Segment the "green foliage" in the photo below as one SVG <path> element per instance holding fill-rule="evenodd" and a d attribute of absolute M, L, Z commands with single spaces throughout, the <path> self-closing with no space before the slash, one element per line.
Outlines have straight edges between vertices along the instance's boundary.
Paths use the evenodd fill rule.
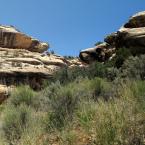
<path fill-rule="evenodd" d="M 138 108 L 140 112 L 145 112 L 145 81 L 133 81 L 135 82 L 131 82 L 130 87 L 131 90 L 134 95 L 135 98 L 138 103 Z"/>
<path fill-rule="evenodd" d="M 10 103 L 16 106 L 18 106 L 23 103 L 24 104 L 29 105 L 27 106 L 34 105 L 35 100 L 36 98 L 35 99 L 36 93 L 28 86 L 21 86 L 17 88 L 15 88 L 17 89 L 13 92 L 9 101 L 10 101 Z"/>
<path fill-rule="evenodd" d="M 139 56 L 145 54 L 144 47 L 137 47 L 139 48 L 135 47 L 130 47 L 132 48 L 128 48 L 132 55 L 133 56 Z"/>
<path fill-rule="evenodd" d="M 21 106 L 19 105 L 24 104 L 30 107 L 35 109 L 36 111 L 41 110 L 45 110 L 49 107 L 47 107 L 48 102 L 48 98 L 43 96 L 39 93 L 38 93 L 33 90 L 28 86 L 20 86 L 16 88 L 15 91 L 13 91 L 9 100 L 8 101 L 8 105 L 14 105 L 16 107 Z"/>
<path fill-rule="evenodd" d="M 85 68 L 80 69 L 82 68 L 79 67 L 76 67 L 74 68 L 65 68 L 57 72 L 56 73 L 54 76 L 54 77 L 53 81 L 56 82 L 54 81 L 58 81 L 62 84 L 66 84 L 73 81 L 79 77 L 85 77 L 86 75 L 86 73 Z"/>
<path fill-rule="evenodd" d="M 131 56 L 131 53 L 129 49 L 125 48 L 121 48 L 119 49 L 118 49 L 116 53 L 116 57 L 114 59 L 114 66 L 118 68 L 120 68 L 123 64 L 126 59 L 130 56 Z"/>
<path fill-rule="evenodd" d="M 53 112 L 48 113 L 48 118 L 46 120 L 46 129 L 49 130 L 52 128 L 60 129 L 66 125 L 67 121 L 71 119 L 72 119 L 74 111 L 78 101 L 77 94 L 75 91 L 75 87 L 74 89 L 73 86 L 58 87 L 59 88 L 55 87 L 59 84 L 55 84 L 57 85 L 53 87 L 53 89 L 50 87 L 51 90 L 53 90 L 53 94 L 49 93 L 51 91 L 46 91 L 49 92 L 45 94 L 49 97 L 49 101 L 52 111 Z"/>
<path fill-rule="evenodd" d="M 89 137 L 92 139 L 88 143 L 92 144 L 96 144 L 105 145 L 112 144 L 121 145 L 119 144 L 128 145 L 128 144 L 135 145 L 143 144 L 143 138 L 145 129 L 144 118 L 143 118 L 145 110 L 144 111 L 145 101 L 144 103 L 145 88 L 144 90 L 145 82 L 143 81 L 132 81 L 126 80 L 126 82 L 119 80 L 115 82 L 109 82 L 103 79 L 99 78 L 90 79 L 88 78 L 80 78 L 72 82 L 64 85 L 63 85 L 58 82 L 51 84 L 40 93 L 41 94 L 40 98 L 47 98 L 47 103 L 40 102 L 42 106 L 47 109 L 41 109 L 35 112 L 31 112 L 30 107 L 34 104 L 28 104 L 23 101 L 18 103 L 20 105 L 5 106 L 3 113 L 4 118 L 3 121 L 3 130 L 5 139 L 10 143 L 15 144 L 21 143 L 22 144 L 27 144 L 28 142 L 31 144 L 40 144 L 44 145 L 52 141 L 51 136 L 58 136 L 62 144 L 81 144 L 77 141 L 80 140 L 81 136 Z M 29 112 L 33 113 L 33 120 L 40 120 L 32 123 L 29 122 L 32 117 Z M 34 130 L 35 134 L 31 132 Z"/>
<path fill-rule="evenodd" d="M 98 41 L 100 42 L 96 42 L 95 45 L 96 46 L 102 44 L 104 42 Z"/>
<path fill-rule="evenodd" d="M 55 54 L 54 50 L 51 50 L 50 52 L 51 54 Z"/>
<path fill-rule="evenodd" d="M 112 89 L 113 85 L 105 80 L 101 78 L 96 77 L 96 78 L 90 80 L 88 79 L 84 79 L 84 80 L 79 83 L 81 84 L 76 85 L 79 87 L 79 91 L 83 92 L 79 94 L 81 95 L 80 96 L 88 100 L 92 99 L 93 101 L 97 101 L 99 97 L 100 98 L 104 98 L 102 99 L 107 100 L 109 99 L 112 92 Z M 83 84 L 85 85 L 82 85 Z"/>
<path fill-rule="evenodd" d="M 145 76 L 145 68 L 144 70 L 145 66 L 145 55 L 142 55 L 138 57 L 129 57 L 129 59 L 127 59 L 124 63 L 124 64 L 121 69 L 120 74 L 121 77 L 127 77 L 131 79 L 139 79 L 144 80 Z"/>
<path fill-rule="evenodd" d="M 71 60 L 77 57 L 72 56 L 68 55 L 70 56 L 64 56 L 65 59 Z"/>
<path fill-rule="evenodd" d="M 16 110 L 16 108 L 11 106 L 12 107 L 10 107 L 4 111 L 4 116 L 2 129 L 4 134 L 4 136 L 6 140 L 9 144 L 13 145 L 17 144 L 20 139 L 23 132 L 24 132 L 25 128 L 27 128 L 29 123 L 30 117 L 30 113 L 31 113 L 28 107 L 24 105 L 19 106 Z"/>
<path fill-rule="evenodd" d="M 85 128 L 87 133 L 92 134 L 93 131 L 94 140 L 92 141 L 94 144 L 105 145 L 113 145 L 111 144 L 122 145 L 139 145 L 139 144 L 143 145 L 143 138 L 145 129 L 143 126 L 145 125 L 142 121 L 144 120 L 143 114 L 142 114 L 139 106 L 142 105 L 137 101 L 136 101 L 135 97 L 132 91 L 135 90 L 133 89 L 138 90 L 138 85 L 135 83 L 134 85 L 130 85 L 130 83 L 121 88 L 122 92 L 121 96 L 124 96 L 121 98 L 115 98 L 106 102 L 105 100 L 99 99 L 97 103 L 93 102 L 92 100 L 88 101 L 81 102 L 79 108 L 77 112 L 77 118 L 79 123 L 81 124 L 82 128 Z M 138 93 L 137 96 L 139 95 Z"/>
<path fill-rule="evenodd" d="M 82 68 L 78 67 L 70 68 L 65 68 L 59 71 L 54 75 L 53 82 L 59 81 L 61 85 L 62 84 L 67 84 L 76 80 L 79 78 L 86 78 L 86 77 L 90 79 L 92 79 L 96 77 L 105 78 L 107 78 L 109 80 L 114 80 L 117 75 L 118 75 L 118 71 L 117 69 L 112 67 L 112 63 L 111 65 L 111 67 L 109 63 L 104 64 L 97 62 L 92 64 L 87 67 Z"/>
<path fill-rule="evenodd" d="M 27 144 L 34 145 L 60 144 L 73 145 L 79 144 L 102 145 L 144 145 L 145 127 L 145 121 L 144 117 L 145 113 L 145 84 L 144 80 L 145 74 L 145 56 L 128 57 L 131 54 L 124 49 L 118 51 L 121 57 L 114 60 L 104 64 L 100 63 L 95 63 L 87 67 L 81 68 L 77 67 L 70 69 L 66 68 L 57 73 L 52 81 L 50 79 L 45 88 L 39 92 L 35 92 L 27 86 L 20 86 L 13 92 L 7 102 L 0 107 L 0 123 L 2 123 L 2 127 L 0 129 L 0 144 L 23 145 Z M 114 64 L 118 61 L 120 62 L 122 57 L 123 63 L 120 63 L 119 69 L 116 68 Z M 1 142 L 5 138 L 5 143 Z"/>

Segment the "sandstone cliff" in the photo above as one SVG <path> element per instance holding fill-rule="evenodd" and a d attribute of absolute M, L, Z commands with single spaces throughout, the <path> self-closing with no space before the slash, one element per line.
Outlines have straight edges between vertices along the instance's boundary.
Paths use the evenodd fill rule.
<path fill-rule="evenodd" d="M 45 50 L 49 49 L 48 48 L 48 44 L 40 41 L 29 36 L 19 31 L 15 28 L 10 26 L 0 26 L 0 102 L 4 100 L 8 95 L 9 90 L 14 86 L 22 84 L 26 84 L 30 85 L 33 89 L 40 89 L 44 80 L 51 78 L 56 71 L 62 68 L 67 67 L 82 66 L 82 63 L 78 60 L 77 59 L 69 61 L 67 60 L 63 57 L 53 54 L 52 54 Z"/>
<path fill-rule="evenodd" d="M 135 51 L 136 54 L 144 54 L 145 52 L 145 11 L 144 11 L 136 14 L 131 17 L 130 18 L 127 23 L 124 24 L 118 31 L 113 33 L 109 35 L 105 38 L 103 43 L 96 46 L 92 48 L 83 50 L 80 53 L 80 59 L 85 62 L 90 63 L 94 61 L 98 61 L 102 62 L 107 61 L 115 56 L 116 52 L 116 50 L 122 47 L 125 47 L 126 49 L 130 49 L 130 51 Z"/>

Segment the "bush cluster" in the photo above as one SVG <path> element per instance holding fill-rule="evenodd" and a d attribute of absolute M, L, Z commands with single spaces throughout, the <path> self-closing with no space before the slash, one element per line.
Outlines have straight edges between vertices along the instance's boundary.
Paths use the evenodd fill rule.
<path fill-rule="evenodd" d="M 69 145 L 79 145 L 83 144 L 96 145 L 144 145 L 145 127 L 145 121 L 144 117 L 145 113 L 145 83 L 144 78 L 145 72 L 144 67 L 145 56 L 130 56 L 123 49 L 120 53 L 120 57 L 116 58 L 110 62 L 105 64 L 99 63 L 95 63 L 85 68 L 78 68 L 78 67 L 71 69 L 66 68 L 55 74 L 54 79 L 49 81 L 44 89 L 39 92 L 34 92 L 29 86 L 20 86 L 13 92 L 8 100 L 0 107 L 0 144 L 9 145 L 34 145 L 58 144 Z M 122 63 L 117 63 L 117 61 Z"/>

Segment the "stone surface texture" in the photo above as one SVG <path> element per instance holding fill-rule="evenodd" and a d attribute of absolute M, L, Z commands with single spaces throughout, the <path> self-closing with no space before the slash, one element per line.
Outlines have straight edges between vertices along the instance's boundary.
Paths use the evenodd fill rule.
<path fill-rule="evenodd" d="M 15 28 L 11 26 L 0 26 L 0 103 L 7 98 L 11 89 L 9 88 L 14 88 L 11 86 L 16 86 L 21 84 L 25 84 L 30 85 L 33 89 L 37 90 L 42 88 L 42 84 L 45 80 L 50 79 L 52 78 L 54 73 L 59 70 L 65 67 L 71 67 L 80 66 L 80 67 L 84 65 L 79 59 L 69 60 L 68 60 L 61 56 L 54 54 L 52 54 L 45 50 L 49 49 L 48 48 L 48 44 L 35 39 L 22 33 Z"/>
<path fill-rule="evenodd" d="M 102 62 L 107 61 L 113 58 L 117 49 L 124 47 L 127 49 L 129 49 L 137 54 L 144 54 L 145 52 L 145 11 L 144 11 L 136 14 L 129 18 L 128 22 L 123 25 L 118 31 L 111 34 L 107 36 L 104 40 L 105 42 L 94 47 L 89 49 L 86 49 L 80 52 L 80 59 L 85 62 L 90 63 L 95 62 L 93 61 L 98 61 Z"/>

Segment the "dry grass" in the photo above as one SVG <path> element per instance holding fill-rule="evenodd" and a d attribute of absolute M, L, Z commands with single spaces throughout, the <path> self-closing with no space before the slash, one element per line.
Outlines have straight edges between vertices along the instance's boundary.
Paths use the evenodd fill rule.
<path fill-rule="evenodd" d="M 62 85 L 58 83 L 48 86 L 46 89 L 39 93 L 35 93 L 29 88 L 19 88 L 1 109 L 1 118 L 3 125 L 0 131 L 3 133 L 0 141 L 0 145 L 49 145 L 47 144 L 54 145 L 102 145 L 144 145 L 145 127 L 145 81 L 127 81 L 116 86 L 115 82 L 108 82 L 105 80 L 98 78 L 94 78 L 93 80 L 85 79 L 79 79 L 66 85 Z M 105 99 L 107 95 L 108 99 Z"/>

